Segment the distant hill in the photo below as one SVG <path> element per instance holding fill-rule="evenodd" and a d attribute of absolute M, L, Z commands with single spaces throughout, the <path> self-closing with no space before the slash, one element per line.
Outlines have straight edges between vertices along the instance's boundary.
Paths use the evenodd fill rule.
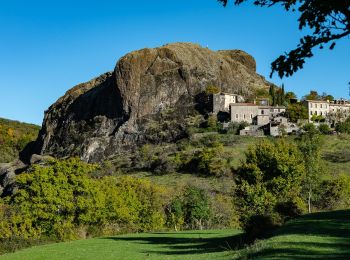
<path fill-rule="evenodd" d="M 30 142 L 35 140 L 37 138 L 40 127 L 36 125 L 0 118 L 0 163 L 6 163 L 11 161 L 18 157 L 18 153 Z"/>

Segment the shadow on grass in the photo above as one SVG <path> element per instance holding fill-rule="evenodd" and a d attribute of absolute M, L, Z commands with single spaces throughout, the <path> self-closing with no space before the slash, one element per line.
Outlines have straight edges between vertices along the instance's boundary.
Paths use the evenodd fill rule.
<path fill-rule="evenodd" d="M 301 235 L 305 234 L 314 235 L 328 236 L 340 238 L 350 238 L 350 210 L 339 210 L 337 211 L 325 212 L 309 214 L 296 219 L 289 222 L 284 226 L 275 232 L 274 235 L 287 235 L 292 234 Z"/>
<path fill-rule="evenodd" d="M 244 247 L 244 234 L 238 234 L 233 236 L 217 237 L 200 237 L 210 234 L 216 234 L 209 231 L 208 233 L 202 232 L 204 233 L 154 233 L 149 236 L 131 237 L 109 237 L 104 239 L 109 239 L 117 241 L 126 241 L 130 243 L 140 244 L 161 245 L 165 250 L 154 250 L 144 251 L 141 253 L 153 253 L 162 255 L 181 255 L 200 254 L 220 252 L 240 249 Z M 175 237 L 174 235 L 178 236 L 183 234 L 183 237 Z M 194 237 L 195 234 L 198 237 Z"/>
<path fill-rule="evenodd" d="M 314 237 L 307 238 L 311 241 L 295 241 L 287 240 L 283 241 L 283 238 L 277 240 L 273 246 L 262 247 L 261 249 L 254 252 L 249 252 L 247 256 L 248 259 L 255 258 L 269 258 L 278 256 L 280 258 L 301 258 L 305 259 L 310 258 L 335 259 L 350 259 L 350 210 L 341 210 L 337 211 L 309 214 L 289 222 L 286 225 L 274 232 L 273 236 L 286 235 L 308 235 Z"/>

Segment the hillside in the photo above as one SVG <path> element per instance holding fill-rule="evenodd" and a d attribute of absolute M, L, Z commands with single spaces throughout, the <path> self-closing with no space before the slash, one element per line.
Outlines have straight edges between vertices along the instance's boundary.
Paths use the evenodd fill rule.
<path fill-rule="evenodd" d="M 40 127 L 36 125 L 0 118 L 0 163 L 5 163 L 10 162 L 18 157 L 18 153 L 23 150 L 23 149 L 29 142 L 34 141 L 37 137 Z"/>
<path fill-rule="evenodd" d="M 350 255 L 350 210 L 310 214 L 291 221 L 275 232 L 271 238 L 260 241 L 250 247 L 239 250 L 234 249 L 241 247 L 242 235 L 238 230 L 215 230 L 162 233 L 149 233 L 125 235 L 54 244 L 39 246 L 19 251 L 15 253 L 1 256 L 0 259 L 78 259 L 206 259 L 212 259 L 216 258 L 225 259 L 241 258 L 254 259 L 270 259 L 274 258 L 281 259 L 311 258 L 324 259 L 348 259 Z"/>

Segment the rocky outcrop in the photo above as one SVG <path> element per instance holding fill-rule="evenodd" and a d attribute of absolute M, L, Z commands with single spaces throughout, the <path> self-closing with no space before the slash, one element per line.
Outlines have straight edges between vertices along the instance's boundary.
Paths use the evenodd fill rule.
<path fill-rule="evenodd" d="M 71 89 L 45 112 L 45 118 L 38 138 L 29 151 L 27 157 L 32 153 L 53 155 L 57 157 L 78 156 L 88 162 L 97 162 L 118 152 L 149 140 L 149 131 L 159 131 L 160 140 L 170 141 L 181 137 L 183 131 L 180 121 L 187 116 L 195 112 L 195 97 L 209 85 L 216 85 L 223 91 L 249 96 L 258 88 L 267 88 L 270 84 L 261 76 L 256 73 L 256 64 L 254 58 L 242 51 L 236 50 L 213 51 L 195 44 L 185 43 L 175 43 L 152 49 L 144 49 L 127 54 L 119 60 L 113 72 L 106 73 L 88 82 L 78 85 Z M 165 116 L 175 119 L 166 127 L 161 126 Z"/>
<path fill-rule="evenodd" d="M 16 188 L 15 183 L 16 179 L 16 175 L 26 170 L 28 165 L 24 164 L 21 160 L 16 160 L 10 163 L 4 163 L 0 164 L 0 196 L 5 196 L 11 194 L 15 191 Z"/>

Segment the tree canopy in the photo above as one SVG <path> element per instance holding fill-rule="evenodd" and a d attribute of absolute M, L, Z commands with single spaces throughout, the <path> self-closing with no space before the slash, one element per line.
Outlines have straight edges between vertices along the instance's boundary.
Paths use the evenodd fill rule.
<path fill-rule="evenodd" d="M 280 4 L 287 11 L 297 11 L 301 14 L 298 19 L 300 30 L 306 28 L 311 32 L 302 38 L 296 48 L 278 57 L 271 65 L 272 68 L 271 77 L 276 71 L 281 78 L 285 76 L 287 77 L 293 75 L 297 70 L 302 69 L 306 58 L 309 58 L 313 56 L 313 49 L 317 47 L 322 49 L 326 44 L 331 50 L 336 46 L 336 41 L 349 35 L 350 35 L 350 0 L 266 0 L 254 0 L 253 4 L 262 7 L 271 7 Z M 232 0 L 236 6 L 249 1 L 247 0 Z M 217 0 L 221 2 L 225 7 L 229 1 L 229 0 Z"/>

